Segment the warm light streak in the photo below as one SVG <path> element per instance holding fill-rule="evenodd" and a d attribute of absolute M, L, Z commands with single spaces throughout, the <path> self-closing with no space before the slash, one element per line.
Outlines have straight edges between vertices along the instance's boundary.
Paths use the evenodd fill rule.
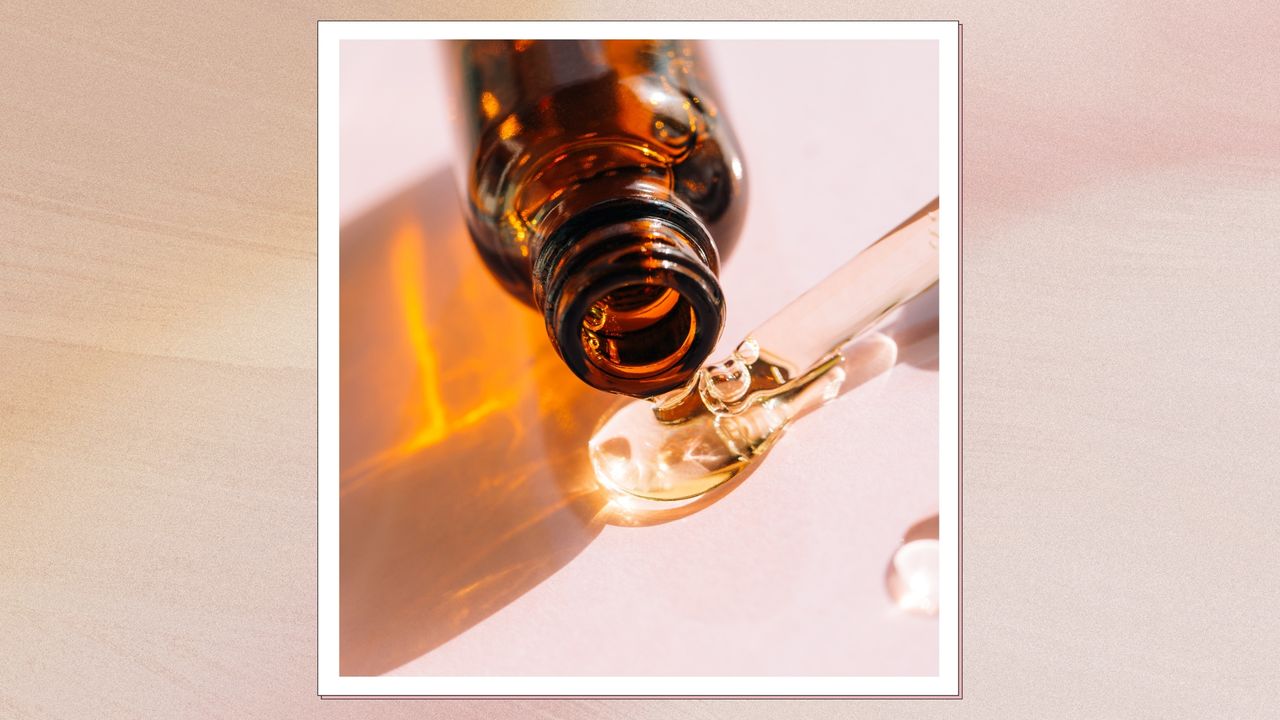
<path fill-rule="evenodd" d="M 510 404 L 509 399 L 505 397 L 491 397 L 483 402 L 460 417 L 452 425 L 452 429 L 457 429 L 471 425 L 477 422 L 493 412 L 498 411 Z"/>
<path fill-rule="evenodd" d="M 423 255 L 424 238 L 417 224 L 408 223 L 399 230 L 392 243 L 391 271 L 396 298 L 402 313 L 406 333 L 418 371 L 421 404 L 411 402 L 412 406 L 419 407 L 420 416 L 414 419 L 417 430 L 404 445 L 411 450 L 437 443 L 447 435 L 445 409 L 440 394 L 438 360 L 428 334 L 423 293 L 424 280 L 422 276 L 426 261 Z"/>
<path fill-rule="evenodd" d="M 524 388 L 520 383 L 496 382 L 493 387 L 476 387 L 476 405 L 463 411 L 451 408 L 445 403 L 442 389 L 447 381 L 442 377 L 439 347 L 432 335 L 426 291 L 427 277 L 426 238 L 418 223 L 410 221 L 401 225 L 391 239 L 387 270 L 394 303 L 412 364 L 416 390 L 406 396 L 403 410 L 406 430 L 402 440 L 344 471 L 344 492 L 351 490 L 361 479 L 373 475 L 379 468 L 398 461 L 420 450 L 443 442 L 453 433 L 481 422 L 489 416 L 506 411 L 517 403 Z"/>

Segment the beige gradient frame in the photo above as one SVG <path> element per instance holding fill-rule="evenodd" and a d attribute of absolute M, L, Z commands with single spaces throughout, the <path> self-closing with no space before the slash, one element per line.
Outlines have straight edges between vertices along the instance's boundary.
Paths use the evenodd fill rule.
<path fill-rule="evenodd" d="M 1011 2 L 938 5 L 792 3 L 784 9 L 719 2 L 651 9 L 625 2 L 532 2 L 511 8 L 486 4 L 137 6 L 52 2 L 12 8 L 0 23 L 0 128 L 0 239 L 0 638 L 0 715 L 17 718 L 148 717 L 761 718 L 1268 717 L 1279 700 L 1280 628 L 1274 620 L 1277 450 L 1276 226 L 1280 223 L 1280 93 L 1274 11 L 1260 2 L 1180 7 L 1129 1 L 1054 7 Z M 319 18 L 706 17 L 782 15 L 815 19 L 958 19 L 965 25 L 964 266 L 964 700 L 958 701 L 323 701 L 315 697 L 315 21 Z"/>

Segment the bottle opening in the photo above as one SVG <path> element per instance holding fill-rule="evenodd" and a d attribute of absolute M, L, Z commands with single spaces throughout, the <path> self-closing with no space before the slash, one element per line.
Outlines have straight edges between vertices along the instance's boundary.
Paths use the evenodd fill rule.
<path fill-rule="evenodd" d="M 619 288 L 593 303 L 582 323 L 581 336 L 582 346 L 588 360 L 604 372 L 622 377 L 643 377 L 664 371 L 679 363 L 693 344 L 697 329 L 696 317 L 691 303 L 672 288 L 641 284 Z"/>
<path fill-rule="evenodd" d="M 557 347 L 570 368 L 582 379 L 598 389 L 646 398 L 679 387 L 694 375 L 713 348 L 722 328 L 723 303 L 716 279 L 702 268 L 666 262 L 652 268 L 628 268 L 626 262 L 599 265 L 600 276 L 584 278 L 582 291 L 560 308 L 555 334 Z"/>
<path fill-rule="evenodd" d="M 566 364 L 583 380 L 597 389 L 639 397 L 650 397 L 677 388 L 691 378 L 712 351 L 722 329 L 724 301 L 715 273 L 715 250 L 701 225 L 673 213 L 655 215 L 654 203 L 605 208 L 554 236 L 539 258 L 542 298 L 548 331 Z"/>

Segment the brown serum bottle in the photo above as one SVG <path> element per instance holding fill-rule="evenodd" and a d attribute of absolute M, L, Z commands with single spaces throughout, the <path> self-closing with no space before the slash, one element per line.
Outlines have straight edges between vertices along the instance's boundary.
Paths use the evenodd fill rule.
<path fill-rule="evenodd" d="M 454 71 L 462 158 L 459 173 L 469 232 L 491 272 L 509 292 L 541 312 L 557 353 L 579 378 L 597 389 L 637 397 L 652 397 L 685 384 L 713 350 L 723 327 L 725 304 L 718 280 L 720 264 L 737 240 L 744 216 L 746 185 L 737 143 L 715 100 L 709 74 L 695 42 L 662 40 L 485 40 L 449 42 L 447 51 Z"/>

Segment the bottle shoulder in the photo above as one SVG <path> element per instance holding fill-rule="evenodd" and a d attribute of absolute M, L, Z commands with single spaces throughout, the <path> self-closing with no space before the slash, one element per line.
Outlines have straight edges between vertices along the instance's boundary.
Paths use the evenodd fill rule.
<path fill-rule="evenodd" d="M 468 170 L 471 207 L 497 225 L 521 221 L 527 233 L 537 233 L 540 221 L 559 199 L 587 187 L 612 188 L 643 184 L 652 192 L 685 202 L 712 227 L 731 217 L 744 198 L 745 172 L 735 138 L 708 98 L 684 94 L 649 78 L 602 79 L 562 89 L 548 102 L 533 102 L 487 130 Z M 737 223 L 725 222 L 725 229 L 737 230 Z"/>
<path fill-rule="evenodd" d="M 527 280 L 510 278 L 528 273 L 542 241 L 563 222 L 593 206 L 619 197 L 642 198 L 686 207 L 708 228 L 722 258 L 734 248 L 744 214 L 746 173 L 737 142 L 694 59 L 690 44 L 676 41 L 532 42 L 522 49 L 491 41 L 473 47 L 466 111 L 469 150 L 461 171 L 473 238 L 505 285 L 528 286 Z"/>

